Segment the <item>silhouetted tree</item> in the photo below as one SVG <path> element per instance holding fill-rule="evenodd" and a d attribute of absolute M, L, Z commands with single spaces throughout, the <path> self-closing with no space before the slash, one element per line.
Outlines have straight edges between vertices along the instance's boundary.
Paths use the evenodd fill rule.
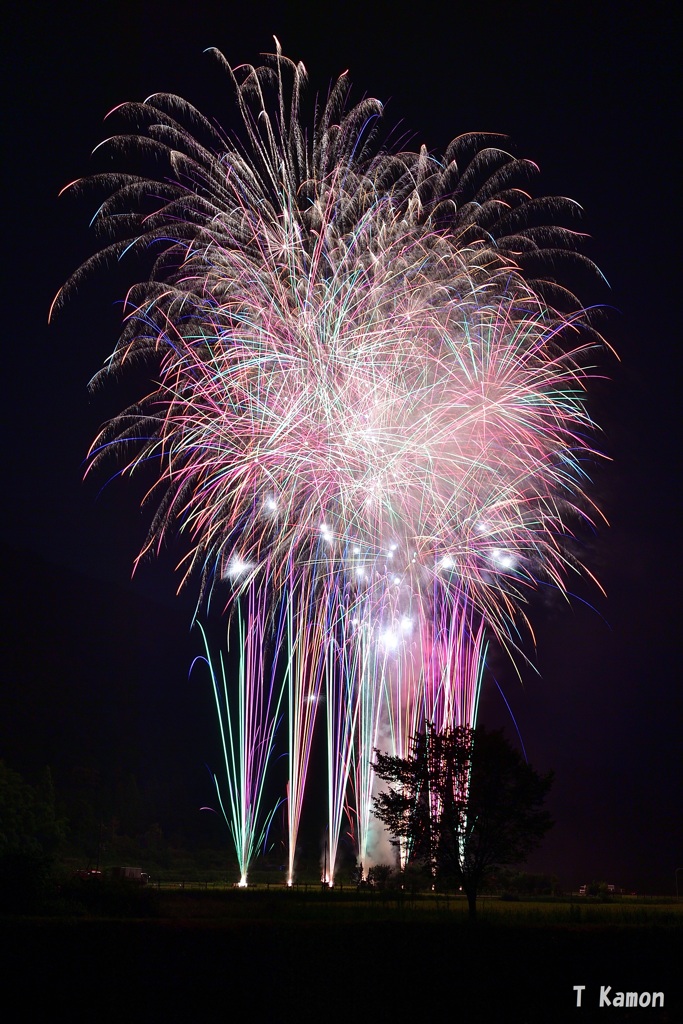
<path fill-rule="evenodd" d="M 45 768 L 35 786 L 28 783 L 16 772 L 0 761 L 0 910 L 13 912 L 32 910 L 49 888 L 54 855 L 65 835 L 65 823 L 56 812 L 55 793 L 50 770 Z"/>
<path fill-rule="evenodd" d="M 376 751 L 375 770 L 377 776 L 389 785 L 389 790 L 375 799 L 375 813 L 392 835 L 395 844 L 404 844 L 410 858 L 428 864 L 437 878 L 452 880 L 466 893 L 471 918 L 476 916 L 476 896 L 491 867 L 521 863 L 539 843 L 553 822 L 542 806 L 552 783 L 552 774 L 540 776 L 506 740 L 502 733 L 461 727 L 441 734 L 430 728 L 415 737 L 411 756 L 403 759 Z"/>

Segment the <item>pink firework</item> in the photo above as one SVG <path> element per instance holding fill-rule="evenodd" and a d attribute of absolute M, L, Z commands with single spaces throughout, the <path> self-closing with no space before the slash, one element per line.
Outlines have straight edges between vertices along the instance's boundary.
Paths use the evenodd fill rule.
<path fill-rule="evenodd" d="M 144 555 L 177 530 L 189 541 L 182 578 L 198 573 L 205 593 L 221 580 L 229 582 L 229 606 L 247 592 L 261 619 L 283 606 L 288 624 L 290 874 L 315 718 L 310 706 L 325 698 L 329 747 L 329 855 L 333 861 L 347 793 L 354 791 L 357 831 L 366 833 L 373 780 L 367 766 L 378 737 L 389 732 L 396 752 L 425 720 L 449 727 L 474 724 L 487 632 L 510 648 L 528 592 L 544 580 L 563 590 L 567 572 L 581 569 L 565 552 L 575 521 L 591 514 L 583 489 L 594 454 L 584 396 L 592 350 L 601 343 L 581 311 L 561 313 L 574 298 L 547 275 L 532 279 L 527 268 L 550 265 L 557 251 L 587 263 L 575 250 L 580 235 L 553 222 L 573 210 L 569 200 L 532 199 L 522 187 L 536 167 L 501 150 L 499 138 L 472 134 L 456 138 L 440 160 L 424 151 L 391 153 L 378 142 L 383 107 L 372 98 L 350 107 L 347 77 L 340 77 L 306 132 L 302 117 L 305 69 L 283 57 L 279 48 L 267 67 L 226 70 L 234 85 L 242 131 L 233 141 L 180 98 L 160 94 L 116 111 L 134 124 L 134 133 L 108 140 L 115 153 L 137 145 L 143 162 L 151 155 L 160 171 L 155 179 L 115 173 L 93 179 L 108 192 L 95 222 L 118 237 L 71 279 L 125 251 L 154 254 L 152 277 L 130 289 L 121 339 L 102 374 L 142 359 L 156 368 L 157 389 L 107 425 L 91 450 L 93 467 L 115 450 L 130 470 L 152 459 L 160 465 L 158 481 L 148 497 L 157 507 Z"/>

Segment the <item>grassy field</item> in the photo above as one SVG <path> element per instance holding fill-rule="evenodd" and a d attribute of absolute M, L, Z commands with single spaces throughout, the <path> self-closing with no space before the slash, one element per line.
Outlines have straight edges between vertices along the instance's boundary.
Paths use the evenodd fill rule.
<path fill-rule="evenodd" d="M 242 920 L 265 916 L 273 919 L 345 921 L 392 919 L 418 922 L 451 921 L 456 924 L 467 920 L 467 902 L 463 896 L 428 893 L 413 894 L 375 891 L 358 891 L 348 887 L 341 891 L 327 891 L 315 886 L 290 890 L 280 885 L 243 890 L 232 887 L 213 886 L 207 889 L 167 885 L 154 891 L 158 916 L 174 919 L 207 919 Z M 683 902 L 667 897 L 618 897 L 605 901 L 583 897 L 532 898 L 508 900 L 484 895 L 478 902 L 478 922 L 480 926 L 533 925 L 544 926 L 573 924 L 630 927 L 649 926 L 683 928 Z"/>
<path fill-rule="evenodd" d="M 0 924 L 4 941 L 2 963 L 4 1006 L 19 998 L 22 1013 L 5 1019 L 47 1021 L 60 1006 L 70 1022 L 193 1022 L 348 1021 L 395 1024 L 435 1020 L 471 1024 L 557 1024 L 612 1020 L 679 1024 L 683 1019 L 680 978 L 683 946 L 683 905 L 672 902 L 623 899 L 601 904 L 591 900 L 519 901 L 483 900 L 477 925 L 468 920 L 464 899 L 431 894 L 398 896 L 391 893 L 262 888 L 243 890 L 137 889 L 136 902 L 110 907 L 108 915 L 83 906 L 78 914 L 36 918 L 5 918 Z M 600 986 L 609 986 L 610 991 L 664 992 L 665 1006 L 657 1009 L 598 1007 Z M 575 985 L 584 985 L 582 1008 L 577 1008 Z"/>

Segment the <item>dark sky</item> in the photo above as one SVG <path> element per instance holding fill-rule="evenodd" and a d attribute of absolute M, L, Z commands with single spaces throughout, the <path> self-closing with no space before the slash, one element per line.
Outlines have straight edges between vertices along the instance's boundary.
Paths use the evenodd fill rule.
<path fill-rule="evenodd" d="M 612 383 L 596 385 L 591 407 L 612 463 L 598 472 L 593 494 L 611 522 L 582 555 L 608 592 L 606 598 L 583 584 L 571 605 L 551 601 L 534 608 L 539 676 L 525 669 L 523 687 L 501 657 L 493 664 L 533 765 L 557 773 L 551 806 L 558 823 L 532 864 L 558 873 L 567 886 L 598 877 L 632 889 L 671 892 L 683 857 L 680 808 L 682 699 L 679 675 L 679 396 L 680 366 L 678 252 L 674 100 L 678 47 L 668 5 L 541 3 L 417 4 L 408 19 L 388 3 L 308 5 L 205 3 L 25 4 L 5 21 L 5 262 L 3 563 L 6 571 L 0 756 L 25 771 L 48 760 L 64 771 L 93 757 L 128 766 L 186 794 L 188 808 L 208 783 L 203 763 L 215 748 L 215 728 L 206 687 L 186 676 L 200 640 L 189 631 L 192 598 L 174 598 L 173 553 L 130 578 L 132 563 L 146 531 L 139 484 L 124 479 L 97 493 L 104 480 L 82 483 L 84 455 L 100 423 L 135 396 L 125 385 L 89 396 L 86 385 L 116 343 L 119 301 L 134 272 L 92 280 L 48 329 L 47 308 L 64 279 L 96 248 L 88 223 L 95 204 L 56 198 L 64 184 L 91 171 L 90 151 L 108 133 L 102 118 L 114 105 L 159 91 L 178 92 L 228 123 L 230 109 L 220 74 L 203 49 L 217 45 L 232 63 L 256 62 L 277 34 L 287 55 L 305 61 L 314 90 L 326 91 L 329 79 L 348 68 L 357 91 L 387 100 L 386 118 L 416 145 L 442 151 L 452 137 L 472 129 L 507 133 L 514 151 L 541 164 L 536 191 L 570 196 L 583 205 L 588 254 L 600 265 L 611 287 L 588 282 L 584 299 L 608 306 L 602 328 L 622 361 L 605 354 L 603 370 Z M 516 734 L 497 688 L 489 681 L 482 700 L 482 721 Z"/>

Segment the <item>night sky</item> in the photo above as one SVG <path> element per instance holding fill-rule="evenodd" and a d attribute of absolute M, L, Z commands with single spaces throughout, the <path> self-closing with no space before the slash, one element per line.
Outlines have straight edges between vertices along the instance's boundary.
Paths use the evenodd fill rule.
<path fill-rule="evenodd" d="M 216 45 L 232 64 L 257 63 L 277 34 L 286 55 L 305 61 L 314 91 L 326 92 L 329 80 L 348 68 L 357 100 L 366 92 L 386 102 L 386 118 L 409 143 L 441 153 L 451 138 L 471 129 L 506 133 L 513 151 L 541 165 L 534 193 L 572 196 L 585 210 L 581 228 L 591 236 L 585 250 L 610 281 L 581 280 L 581 299 L 606 307 L 600 326 L 622 361 L 606 352 L 589 407 L 604 432 L 599 444 L 613 462 L 596 469 L 593 495 L 611 523 L 587 542 L 582 557 L 608 593 L 581 582 L 570 605 L 554 597 L 533 604 L 538 674 L 523 668 L 523 685 L 501 655 L 491 667 L 510 706 L 531 764 L 557 774 L 549 807 L 558 822 L 529 866 L 558 874 L 566 887 L 599 878 L 636 891 L 674 892 L 674 869 L 683 866 L 679 573 L 679 479 L 680 298 L 675 149 L 677 44 L 668 5 L 539 3 L 417 4 L 408 20 L 391 4 L 329 5 L 205 3 L 26 4 L 5 20 L 5 184 L 3 530 L 4 596 L 0 757 L 26 773 L 48 762 L 64 780 L 80 764 L 132 771 L 157 792 L 170 817 L 195 814 L 212 795 L 205 762 L 217 762 L 216 728 L 206 679 L 187 675 L 201 642 L 189 628 L 194 592 L 176 598 L 173 569 L 180 547 L 130 573 L 150 520 L 139 508 L 144 482 L 83 478 L 85 453 L 100 424 L 138 394 L 133 381 L 89 394 L 87 384 L 115 345 L 124 288 L 135 279 L 136 263 L 89 280 L 49 328 L 47 310 L 61 283 L 97 246 L 88 224 L 97 200 L 56 198 L 63 185 L 95 169 L 89 153 L 109 133 L 102 118 L 116 104 L 165 90 L 183 95 L 230 127 L 232 110 L 225 82 L 205 49 Z M 519 742 L 503 698 L 489 675 L 479 718 Z"/>

